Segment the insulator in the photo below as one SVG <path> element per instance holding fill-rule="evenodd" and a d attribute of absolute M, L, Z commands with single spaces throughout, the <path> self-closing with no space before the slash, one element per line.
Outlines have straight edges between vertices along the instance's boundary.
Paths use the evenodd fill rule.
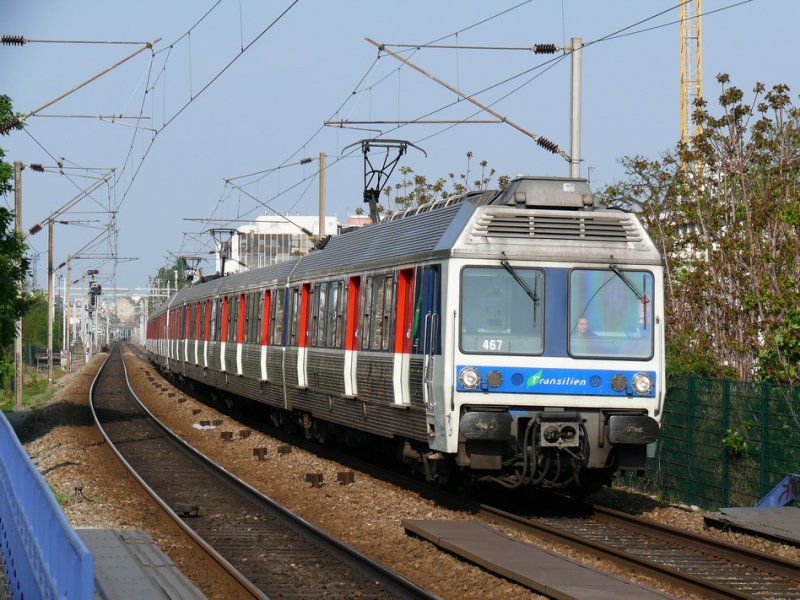
<path fill-rule="evenodd" d="M 39 172 L 44 172 L 44 167 L 43 165 L 38 163 L 33 163 L 35 164 L 29 164 L 29 168 L 34 171 Z"/>
<path fill-rule="evenodd" d="M 543 137 L 539 137 L 536 141 L 537 144 L 544 149 L 554 154 L 559 152 L 559 148 L 557 144 Z"/>
<path fill-rule="evenodd" d="M 31 227 L 29 231 L 29 235 L 33 235 L 41 231 L 42 227 L 40 224 L 37 224 L 32 227 Z"/>
<path fill-rule="evenodd" d="M 4 45 L 19 46 L 26 44 L 28 40 L 23 36 L 2 35 L 0 38 L 0 44 Z"/>
<path fill-rule="evenodd" d="M 312 162 L 312 158 L 304 158 L 299 161 L 300 166 L 301 165 L 308 164 Z"/>
<path fill-rule="evenodd" d="M 554 54 L 557 52 L 558 48 L 556 44 L 549 43 L 545 44 L 536 44 L 532 47 L 535 54 Z"/>
<path fill-rule="evenodd" d="M 19 126 L 20 122 L 19 118 L 15 118 L 7 122 L 0 125 L 0 134 L 4 134 L 13 129 Z"/>

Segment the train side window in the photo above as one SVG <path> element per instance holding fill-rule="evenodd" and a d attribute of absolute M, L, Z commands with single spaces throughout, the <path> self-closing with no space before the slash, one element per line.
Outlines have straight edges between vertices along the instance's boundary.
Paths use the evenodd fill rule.
<path fill-rule="evenodd" d="M 321 347 L 325 346 L 326 335 L 328 323 L 327 320 L 327 309 L 329 286 L 329 282 L 324 282 L 319 285 L 317 299 L 315 297 L 317 318 L 317 327 L 313 344 Z"/>
<path fill-rule="evenodd" d="M 236 339 L 238 308 L 238 298 L 234 295 L 228 296 L 227 331 L 226 342 L 235 342 Z"/>
<path fill-rule="evenodd" d="M 310 305 L 309 344 L 312 347 L 317 346 L 319 318 L 319 306 L 320 284 L 316 283 L 311 286 L 309 299 Z"/>
<path fill-rule="evenodd" d="M 209 304 L 207 308 L 207 325 L 208 329 L 206 333 L 206 339 L 210 339 L 212 341 L 217 341 L 218 321 L 218 299 L 209 300 Z"/>
<path fill-rule="evenodd" d="M 363 295 L 362 308 L 361 344 L 361 350 L 368 350 L 370 347 L 372 315 L 372 300 L 373 278 L 371 276 L 366 278 Z"/>
<path fill-rule="evenodd" d="M 261 311 L 261 344 L 266 346 L 269 342 L 269 334 L 271 304 L 271 294 L 270 290 L 266 290 L 263 294 L 263 303 Z"/>
<path fill-rule="evenodd" d="M 289 340 L 287 344 L 289 346 L 296 346 L 298 337 L 300 310 L 300 287 L 295 287 L 291 289 L 289 312 L 290 312 L 289 327 Z"/>
<path fill-rule="evenodd" d="M 440 265 L 431 265 L 418 268 L 415 277 L 414 309 L 412 325 L 412 353 L 421 353 L 440 354 L 440 341 L 441 329 L 439 325 L 440 291 Z"/>
<path fill-rule="evenodd" d="M 272 317 L 271 336 L 271 343 L 274 345 L 281 345 L 282 341 L 285 305 L 285 294 L 283 288 L 279 288 L 274 295 L 274 309 Z"/>
<path fill-rule="evenodd" d="M 422 280 L 423 267 L 417 267 L 415 271 L 414 280 L 412 319 L 412 353 L 416 354 L 421 353 L 420 342 L 420 333 L 422 321 L 421 311 L 422 309 Z"/>
<path fill-rule="evenodd" d="M 327 313 L 328 315 L 328 327 L 326 343 L 327 347 L 333 348 L 337 348 L 341 347 L 342 310 L 343 302 L 343 281 L 331 282 L 331 287 Z"/>
<path fill-rule="evenodd" d="M 242 294 L 241 301 L 244 307 L 243 313 L 243 319 L 244 323 L 240 342 L 247 343 L 251 337 L 250 332 L 252 325 L 252 317 L 253 299 L 252 294 L 248 293 L 249 294 Z"/>
<path fill-rule="evenodd" d="M 218 312 L 219 325 L 218 329 L 220 342 L 226 342 L 227 340 L 228 323 L 229 301 L 228 296 L 220 298 L 221 306 Z"/>
<path fill-rule="evenodd" d="M 321 345 L 328 347 L 332 347 L 334 334 L 335 322 L 335 304 L 338 294 L 338 282 L 329 282 L 328 287 L 328 292 L 324 304 L 320 307 L 324 314 L 325 324 L 325 330 L 321 334 Z"/>
<path fill-rule="evenodd" d="M 252 312 L 250 332 L 248 339 L 248 343 L 260 343 L 260 336 L 262 328 L 263 305 L 264 295 L 258 292 L 253 292 L 251 295 L 251 301 L 249 305 Z"/>
<path fill-rule="evenodd" d="M 370 348 L 374 350 L 378 350 L 382 349 L 384 336 L 384 313 L 386 301 L 386 275 L 374 276 L 372 283 L 372 308 L 371 312 L 373 317 Z"/>
<path fill-rule="evenodd" d="M 383 325 L 382 328 L 384 332 L 381 349 L 385 350 L 389 350 L 391 346 L 392 334 L 394 321 L 391 317 L 394 312 L 394 307 L 396 292 L 396 281 L 391 273 L 386 276 L 384 296 Z"/>

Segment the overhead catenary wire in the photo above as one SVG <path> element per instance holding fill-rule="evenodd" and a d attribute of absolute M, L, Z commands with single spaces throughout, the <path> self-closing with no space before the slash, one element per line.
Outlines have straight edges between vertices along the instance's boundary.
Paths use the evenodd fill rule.
<path fill-rule="evenodd" d="M 525 0 L 525 1 L 468 26 L 448 35 L 432 40 L 432 44 L 449 37 L 456 36 L 461 33 L 485 23 L 531 2 L 533 0 Z M 350 101 L 352 97 L 357 95 L 361 85 L 372 71 L 380 58 L 376 58 L 363 75 L 353 90 L 334 112 L 332 117 L 339 113 L 346 104 Z M 319 133 L 324 129 L 325 125 L 323 124 L 307 139 L 305 143 L 292 153 L 282 164 L 284 164 L 290 160 L 314 140 Z M 306 181 L 305 176 L 302 180 L 284 190 L 279 192 L 266 201 L 268 203 L 291 191 Z M 327 166 L 330 168 L 342 160 L 349 157 L 356 152 L 355 148 L 348 153 L 337 157 Z M 377 82 L 383 81 L 398 69 L 396 69 Z M 257 208 L 250 210 L 245 215 L 252 214 Z M 260 177 L 256 182 L 260 181 Z"/>
<path fill-rule="evenodd" d="M 618 32 L 605 37 L 596 41 L 605 41 L 617 39 L 648 32 L 658 29 L 678 24 L 682 21 L 678 19 L 661 24 L 646 28 L 624 33 Z M 697 18 L 707 16 L 728 10 L 753 1 L 754 0 L 741 0 L 732 4 L 709 11 L 705 11 L 698 15 Z M 687 3 L 692 0 L 687 0 L 667 10 L 674 10 Z M 652 19 L 650 18 L 633 25 L 634 26 Z M 656 16 L 661 16 L 663 12 Z M 620 31 L 626 31 L 627 29 Z"/>
<path fill-rule="evenodd" d="M 528 0 L 509 8 L 450 34 L 440 37 L 429 43 L 435 43 L 442 40 L 459 34 L 496 18 L 531 2 L 533 0 Z M 361 78 L 359 82 L 348 96 L 336 110 L 333 114 L 333 116 L 339 113 L 344 106 L 349 102 L 351 98 L 359 93 L 359 89 L 361 85 L 365 80 L 378 62 L 378 58 L 376 58 Z M 292 153 L 286 160 L 287 161 L 294 157 L 297 153 L 304 149 L 324 129 L 325 125 L 323 124 L 307 139 L 305 143 Z M 266 201 L 268 203 L 287 193 L 302 184 L 307 178 L 303 178 L 291 187 L 276 194 Z M 351 157 L 356 151 L 356 148 L 347 153 L 336 157 L 327 167 L 331 168 L 343 159 Z M 487 91 L 505 82 L 528 73 L 534 69 L 529 69 L 524 72 L 504 81 L 484 89 L 480 93 Z M 455 104 L 451 103 L 446 106 L 431 112 L 421 117 L 424 118 Z M 383 81 L 398 69 L 395 69 L 378 81 Z M 404 126 L 403 124 L 388 131 L 394 131 Z M 244 214 L 251 214 L 255 209 L 254 209 Z M 389 132 L 381 132 L 382 136 Z M 541 65 L 533 68 L 539 68 L 544 65 Z M 548 64 L 549 61 L 543 64 Z"/>
<path fill-rule="evenodd" d="M 430 41 L 429 44 L 434 44 L 450 37 L 452 37 L 498 18 L 532 2 L 534 0 L 524 0 L 524 1 L 489 16 L 449 34 L 445 35 Z M 338 114 L 351 99 L 359 93 L 359 89 L 379 61 L 377 56 L 353 89 L 329 118 L 329 121 Z M 304 148 L 310 144 L 325 127 L 323 124 L 296 150 L 286 158 L 284 162 L 288 162 L 291 159 Z M 336 164 L 339 160 L 335 160 L 328 166 L 330 167 Z M 381 81 L 389 77 L 391 73 L 386 75 Z"/>
<path fill-rule="evenodd" d="M 197 93 L 192 93 L 190 99 L 165 121 L 159 129 L 154 132 L 152 137 L 123 193 L 122 197 L 120 201 L 120 206 L 125 201 L 133 183 L 137 177 L 143 164 L 147 157 L 158 134 L 160 133 L 177 118 L 215 82 L 246 52 L 260 39 L 276 25 L 300 0 L 293 0 L 280 14 L 231 59 L 209 80 L 201 87 Z M 191 30 L 184 35 L 188 36 L 191 32 Z M 144 95 L 142 101 L 142 106 L 144 106 Z M 131 149 L 135 140 L 135 138 L 131 144 Z M 208 12 L 217 6 L 215 5 Z"/>
<path fill-rule="evenodd" d="M 466 94 L 435 76 L 431 74 L 393 52 L 387 49 L 381 44 L 369 38 L 366 38 L 368 42 L 378 47 L 379 51 L 385 52 L 451 91 L 485 111 L 526 135 L 530 137 L 541 147 L 550 152 L 558 154 L 567 160 L 571 160 L 570 157 L 553 142 L 542 136 L 531 132 L 485 105 L 476 100 L 473 96 Z"/>

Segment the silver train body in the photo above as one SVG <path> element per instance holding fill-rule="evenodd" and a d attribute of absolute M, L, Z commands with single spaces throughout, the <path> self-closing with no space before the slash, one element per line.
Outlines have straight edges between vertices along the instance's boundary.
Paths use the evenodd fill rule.
<path fill-rule="evenodd" d="M 352 440 L 368 433 L 396 444 L 400 458 L 419 467 L 432 481 L 460 475 L 509 487 L 589 488 L 607 482 L 617 469 L 644 469 L 647 445 L 657 439 L 665 394 L 662 259 L 634 214 L 595 207 L 586 180 L 523 177 L 512 181 L 504 190 L 466 194 L 392 216 L 388 220 L 331 238 L 326 246 L 290 262 L 198 283 L 180 290 L 149 317 L 146 348 L 151 360 L 173 376 L 207 385 L 231 401 L 241 396 L 264 404 L 273 422 L 299 424 L 309 438 Z"/>

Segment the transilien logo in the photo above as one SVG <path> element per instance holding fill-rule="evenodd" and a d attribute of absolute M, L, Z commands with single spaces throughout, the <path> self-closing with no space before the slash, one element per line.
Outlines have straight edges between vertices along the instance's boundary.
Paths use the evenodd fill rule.
<path fill-rule="evenodd" d="M 542 378 L 542 370 L 539 371 L 530 376 L 527 381 L 526 384 L 527 388 L 536 386 Z"/>

